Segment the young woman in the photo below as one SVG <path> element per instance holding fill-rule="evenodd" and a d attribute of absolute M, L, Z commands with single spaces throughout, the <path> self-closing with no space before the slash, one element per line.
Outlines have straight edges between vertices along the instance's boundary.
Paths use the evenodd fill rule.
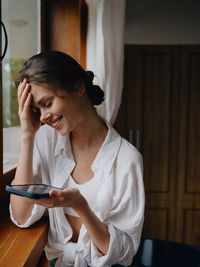
<path fill-rule="evenodd" d="M 55 51 L 46 51 L 31 57 L 24 65 L 20 72 L 18 89 L 19 115 L 21 126 L 21 146 L 17 170 L 13 183 L 18 184 L 43 183 L 65 189 L 63 190 L 51 190 L 49 199 L 32 200 L 11 194 L 10 212 L 12 221 L 20 227 L 28 227 L 40 219 L 47 209 L 50 224 L 48 240 L 45 251 L 51 266 L 61 267 L 68 266 L 82 267 L 87 266 L 126 266 L 130 265 L 139 245 L 143 223 L 144 203 L 144 192 L 142 176 L 142 158 L 138 151 L 115 131 L 110 125 L 97 115 L 94 105 L 98 105 L 102 103 L 104 96 L 103 91 L 97 86 L 93 84 L 93 73 L 84 71 L 80 65 L 68 55 Z"/>

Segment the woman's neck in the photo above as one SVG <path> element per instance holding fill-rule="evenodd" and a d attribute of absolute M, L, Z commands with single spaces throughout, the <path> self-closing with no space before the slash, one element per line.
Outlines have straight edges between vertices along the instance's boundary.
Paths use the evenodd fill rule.
<path fill-rule="evenodd" d="M 107 134 L 107 127 L 103 120 L 98 116 L 95 110 L 86 114 L 85 113 L 83 117 L 72 132 L 70 137 L 71 139 L 71 143 L 73 147 L 75 146 L 82 149 L 87 149 L 92 146 L 97 146 L 103 143 L 104 140 Z"/>

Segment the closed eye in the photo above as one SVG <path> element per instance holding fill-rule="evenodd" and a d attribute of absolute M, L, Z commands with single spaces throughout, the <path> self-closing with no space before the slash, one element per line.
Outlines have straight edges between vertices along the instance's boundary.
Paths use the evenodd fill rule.
<path fill-rule="evenodd" d="M 40 114 L 40 109 L 33 106 L 30 106 L 31 111 L 35 113 Z"/>
<path fill-rule="evenodd" d="M 50 101 L 43 105 L 46 107 L 50 107 L 52 103 L 52 100 Z"/>

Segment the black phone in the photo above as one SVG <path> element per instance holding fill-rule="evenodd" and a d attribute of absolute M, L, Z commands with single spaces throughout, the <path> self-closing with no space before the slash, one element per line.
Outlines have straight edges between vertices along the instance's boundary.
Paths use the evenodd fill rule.
<path fill-rule="evenodd" d="M 57 190 L 62 190 L 64 189 L 60 188 L 44 184 L 23 184 L 21 185 L 12 185 L 6 186 L 6 191 L 12 194 L 14 194 L 20 196 L 36 199 L 45 198 L 49 198 L 49 192 L 54 189 Z"/>

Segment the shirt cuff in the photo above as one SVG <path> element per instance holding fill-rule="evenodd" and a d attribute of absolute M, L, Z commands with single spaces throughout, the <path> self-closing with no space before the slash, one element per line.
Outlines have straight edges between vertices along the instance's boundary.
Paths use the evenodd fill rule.
<path fill-rule="evenodd" d="M 32 208 L 32 212 L 30 216 L 24 224 L 19 224 L 15 219 L 13 215 L 12 210 L 11 204 L 9 204 L 10 216 L 11 221 L 16 225 L 21 228 L 26 228 L 30 226 L 36 222 L 40 219 L 41 219 L 44 214 L 46 208 L 42 206 L 35 204 L 34 205 L 33 210 Z"/>
<path fill-rule="evenodd" d="M 92 241 L 91 242 L 91 258 L 92 266 L 101 266 L 105 267 L 110 266 L 116 263 L 121 264 L 127 266 L 131 264 L 132 260 L 132 254 L 133 256 L 132 249 L 132 245 L 125 233 L 123 233 L 114 228 L 113 224 L 108 224 L 108 229 L 110 236 L 110 242 L 108 251 L 106 255 L 101 254 Z"/>

